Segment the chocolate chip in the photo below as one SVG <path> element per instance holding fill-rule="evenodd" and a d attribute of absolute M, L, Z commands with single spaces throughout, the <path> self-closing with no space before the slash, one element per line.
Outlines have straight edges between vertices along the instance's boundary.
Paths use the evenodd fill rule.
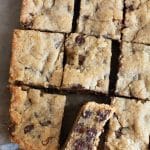
<path fill-rule="evenodd" d="M 86 138 L 87 142 L 89 142 L 93 139 L 94 139 L 97 133 L 97 130 L 94 128 L 91 128 L 87 129 L 87 133 L 86 131 L 87 137 Z"/>
<path fill-rule="evenodd" d="M 120 128 L 116 131 L 115 132 L 116 138 L 120 138 L 122 134 L 122 129 Z"/>
<path fill-rule="evenodd" d="M 76 53 L 75 53 L 74 49 L 71 49 L 71 50 L 67 52 L 67 57 L 68 55 L 66 63 L 70 65 L 74 64 L 75 57 Z"/>
<path fill-rule="evenodd" d="M 51 121 L 50 120 L 46 120 L 48 121 L 39 122 L 41 126 L 47 126 L 51 124 Z"/>
<path fill-rule="evenodd" d="M 131 5 L 127 8 L 131 11 L 135 10 L 134 9 L 134 6 L 132 5 Z"/>
<path fill-rule="evenodd" d="M 9 133 L 12 134 L 15 130 L 15 125 L 13 124 L 11 124 L 8 128 Z"/>
<path fill-rule="evenodd" d="M 41 90 L 40 95 L 41 98 L 42 96 L 43 98 L 44 94 Z"/>
<path fill-rule="evenodd" d="M 25 109 L 28 109 L 32 104 L 32 102 L 30 98 L 26 101 L 25 100 L 24 106 L 25 104 Z"/>
<path fill-rule="evenodd" d="M 34 115 L 37 119 L 39 116 L 37 112 L 34 112 Z"/>
<path fill-rule="evenodd" d="M 24 132 L 25 134 L 29 132 L 34 129 L 34 125 L 32 123 L 31 125 L 27 125 L 24 129 Z"/>
<path fill-rule="evenodd" d="M 87 15 L 85 15 L 83 16 L 84 20 L 88 20 L 89 18 L 89 16 Z"/>
<path fill-rule="evenodd" d="M 32 20 L 31 22 L 21 23 L 21 25 L 25 28 L 30 29 L 28 28 L 32 28 L 33 24 Z"/>
<path fill-rule="evenodd" d="M 29 13 L 29 15 L 33 17 L 35 15 L 33 13 Z"/>
<path fill-rule="evenodd" d="M 72 8 L 69 4 L 67 7 L 68 12 L 71 12 Z"/>
<path fill-rule="evenodd" d="M 75 141 L 73 147 L 74 145 L 74 150 L 92 150 L 92 146 L 88 143 L 86 142 L 82 139 L 78 139 Z"/>
<path fill-rule="evenodd" d="M 95 8 L 95 12 L 97 12 L 99 9 L 99 5 L 97 4 Z"/>
<path fill-rule="evenodd" d="M 89 118 L 91 116 L 92 112 L 89 110 L 87 110 L 83 112 L 82 117 L 85 118 Z"/>
<path fill-rule="evenodd" d="M 112 111 L 108 110 L 103 110 L 105 111 L 98 111 L 97 114 L 97 120 L 100 122 L 105 120 L 110 113 Z"/>
<path fill-rule="evenodd" d="M 103 62 L 105 64 L 107 64 L 107 59 L 104 59 Z"/>
<path fill-rule="evenodd" d="M 81 35 L 80 35 L 75 38 L 75 42 L 79 45 L 81 45 L 85 43 L 85 40 L 83 36 Z"/>
<path fill-rule="evenodd" d="M 84 126 L 84 124 L 82 123 L 80 123 L 76 125 L 74 129 L 74 131 L 79 133 L 83 133 L 85 129 Z"/>
<path fill-rule="evenodd" d="M 86 145 L 86 144 L 82 139 L 78 139 L 74 142 L 74 146 L 75 150 L 83 150 Z"/>
<path fill-rule="evenodd" d="M 81 55 L 79 55 L 79 65 L 83 65 L 83 64 L 85 60 L 85 56 Z"/>

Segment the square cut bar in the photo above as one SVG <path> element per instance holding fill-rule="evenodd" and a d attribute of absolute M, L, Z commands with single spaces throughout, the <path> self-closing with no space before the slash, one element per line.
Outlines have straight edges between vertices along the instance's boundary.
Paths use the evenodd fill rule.
<path fill-rule="evenodd" d="M 17 81 L 21 82 L 25 84 L 28 84 L 36 86 L 42 86 L 46 87 L 50 86 L 59 87 L 61 83 L 63 71 L 63 65 L 64 45 L 63 46 L 64 39 L 64 35 L 59 33 L 46 33 L 37 31 L 27 30 L 15 30 L 14 33 L 13 37 L 12 50 L 12 55 L 10 69 L 10 80 L 9 78 L 10 83 L 14 83 Z"/>
<path fill-rule="evenodd" d="M 126 6 L 127 8 L 125 16 L 125 27 L 122 32 L 123 32 L 123 41 L 133 42 L 137 43 L 150 44 L 150 10 L 150 2 L 149 0 L 145 0 L 141 1 L 135 0 L 133 2 L 130 0 L 126 0 Z"/>
<path fill-rule="evenodd" d="M 95 35 L 97 36 L 102 35 L 108 38 L 116 39 L 119 40 L 121 36 L 121 32 L 123 15 L 123 0 L 116 0 L 118 1 L 112 0 L 81 0 L 80 10 L 80 14 L 77 25 L 77 32 L 78 32 L 90 35 Z"/>
<path fill-rule="evenodd" d="M 66 144 L 64 149 L 67 150 L 96 150 L 98 146 L 99 142 L 99 136 L 100 136 L 104 129 L 103 129 L 106 123 L 112 116 L 114 112 L 114 108 L 113 108 L 108 105 L 104 104 L 100 104 L 93 102 L 88 102 L 88 103 L 84 105 L 81 109 L 73 128 L 71 133 Z"/>
<path fill-rule="evenodd" d="M 74 0 L 23 0 L 22 8 L 21 13 L 20 21 L 22 25 L 27 28 L 36 29 L 44 31 L 66 32 L 71 32 L 72 28 L 72 24 L 74 12 Z"/>
<path fill-rule="evenodd" d="M 98 38 L 91 36 L 83 35 L 75 33 L 74 33 L 70 35 L 69 35 L 65 42 L 65 48 L 67 60 L 64 71 L 63 80 L 63 88 L 69 88 L 69 89 L 73 88 L 77 89 L 77 88 L 82 90 L 82 89 L 94 91 L 99 92 L 108 93 L 109 81 L 110 68 L 111 54 L 111 40 L 105 39 L 101 37 L 102 38 Z"/>
<path fill-rule="evenodd" d="M 123 96 L 139 98 L 140 99 L 150 99 L 150 46 L 145 45 L 141 44 L 136 44 L 123 42 L 122 45 L 122 53 L 120 57 L 120 66 L 118 76 L 117 86 L 116 89 L 116 93 Z"/>
<path fill-rule="evenodd" d="M 46 149 L 53 150 L 58 150 L 59 144 L 59 138 L 61 127 L 64 110 L 65 103 L 66 101 L 66 97 L 62 95 L 50 94 L 43 93 L 39 90 L 32 89 L 28 89 L 27 91 L 22 90 L 21 87 L 12 87 L 11 90 L 12 94 L 10 110 L 10 114 L 12 123 L 11 140 L 16 143 L 19 144 L 20 148 L 27 150 L 48 150 Z"/>
<path fill-rule="evenodd" d="M 116 110 L 114 116 L 110 119 L 109 126 L 106 143 L 106 149 L 111 150 L 148 150 L 150 145 L 149 146 L 150 126 L 150 101 L 145 102 L 137 101 L 133 99 L 117 98 L 115 98 L 112 103 L 112 106 L 116 108 Z"/>

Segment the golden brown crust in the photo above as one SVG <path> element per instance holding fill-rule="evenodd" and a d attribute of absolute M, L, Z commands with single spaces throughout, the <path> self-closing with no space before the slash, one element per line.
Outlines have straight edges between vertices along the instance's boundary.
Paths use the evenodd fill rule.
<path fill-rule="evenodd" d="M 21 11 L 20 18 L 20 22 L 24 23 L 27 22 L 25 15 L 24 17 L 28 4 L 29 6 L 29 0 L 23 0 L 22 3 Z"/>
<path fill-rule="evenodd" d="M 17 35 L 16 37 L 17 33 L 18 35 L 19 30 L 15 29 L 13 34 L 12 45 L 11 58 L 10 67 L 10 71 L 9 82 L 14 83 L 14 82 L 17 77 L 18 75 L 19 77 L 19 72 L 18 74 L 19 69 L 16 64 L 17 64 L 17 60 L 15 59 L 19 56 L 14 56 L 18 53 L 16 51 L 18 47 Z"/>

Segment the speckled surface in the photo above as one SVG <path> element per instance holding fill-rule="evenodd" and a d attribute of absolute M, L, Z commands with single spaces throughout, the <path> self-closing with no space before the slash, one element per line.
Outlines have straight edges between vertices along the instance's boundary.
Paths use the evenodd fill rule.
<path fill-rule="evenodd" d="M 7 87 L 8 83 L 8 73 L 10 61 L 11 47 L 12 33 L 14 28 L 20 28 L 19 25 L 19 19 L 21 4 L 21 0 L 0 0 L 0 52 L 0 150 L 14 150 L 18 149 L 16 144 L 12 145 L 11 146 L 10 141 L 8 135 L 8 127 L 10 122 L 9 119 L 9 113 L 8 108 L 9 110 L 9 104 L 10 96 L 9 91 Z M 77 114 L 82 104 L 83 104 L 88 101 L 92 100 L 96 101 L 100 103 L 103 102 L 107 103 L 110 102 L 103 97 L 102 97 L 94 95 L 80 94 L 67 94 L 67 104 L 65 109 L 65 113 L 63 121 L 62 130 L 60 141 L 61 145 L 63 145 L 69 132 L 72 127 L 72 125 Z"/>

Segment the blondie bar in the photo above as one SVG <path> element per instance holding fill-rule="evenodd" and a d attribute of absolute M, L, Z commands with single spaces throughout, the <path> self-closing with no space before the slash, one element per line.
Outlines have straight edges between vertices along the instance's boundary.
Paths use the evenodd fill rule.
<path fill-rule="evenodd" d="M 147 0 L 140 2 L 135 0 L 133 1 L 137 1 L 136 2 L 132 4 L 131 0 L 127 0 L 127 8 L 125 18 L 125 27 L 122 32 L 123 32 L 123 41 L 133 42 L 146 44 L 150 44 L 150 10 L 150 1 L 148 0 Z"/>
<path fill-rule="evenodd" d="M 131 97 L 135 97 L 141 99 L 150 99 L 150 66 L 150 46 L 145 45 L 141 44 L 136 44 L 123 42 L 122 45 L 122 53 L 120 57 L 120 66 L 118 76 L 117 86 L 116 89 L 116 93 L 120 95 Z"/>
<path fill-rule="evenodd" d="M 96 150 L 98 146 L 99 141 L 99 137 L 102 132 L 103 132 L 103 128 L 106 123 L 112 116 L 114 112 L 114 108 L 110 107 L 109 105 L 103 104 L 98 104 L 94 102 L 89 102 L 82 107 L 80 112 L 75 123 L 71 133 L 65 146 L 65 150 Z"/>
<path fill-rule="evenodd" d="M 80 14 L 77 25 L 77 32 L 83 33 L 91 35 L 95 35 L 97 36 L 102 35 L 108 38 L 117 39 L 117 40 L 120 39 L 121 33 L 122 24 L 123 14 L 123 0 L 116 0 L 118 1 L 112 0 L 81 0 L 80 13 Z"/>
<path fill-rule="evenodd" d="M 46 149 L 53 150 L 58 150 L 59 144 L 59 138 L 62 120 L 64 109 L 66 98 L 65 96 L 59 95 L 42 93 L 40 90 L 30 89 L 29 88 L 26 92 L 20 87 L 13 87 L 11 88 L 12 96 L 11 101 L 10 112 L 11 120 L 13 125 L 11 129 L 11 137 L 12 141 L 18 144 L 19 144 L 20 148 L 26 150 L 48 150 Z"/>
<path fill-rule="evenodd" d="M 72 23 L 74 12 L 74 0 L 23 0 L 21 15 L 20 20 L 21 24 L 22 24 L 27 28 L 42 30 L 62 32 L 71 32 L 72 28 Z"/>
<path fill-rule="evenodd" d="M 64 36 L 63 34 L 55 33 L 46 33 L 37 31 L 27 30 L 15 30 L 14 33 L 12 47 L 12 55 L 10 69 L 10 80 L 9 78 L 10 83 L 14 83 L 17 81 L 21 82 L 24 84 L 32 85 L 37 86 L 42 86 L 46 87 L 51 86 L 59 87 L 61 83 L 63 71 L 63 62 L 64 46 L 63 44 L 64 40 Z"/>
<path fill-rule="evenodd" d="M 84 89 L 99 92 L 108 93 L 109 81 L 110 68 L 111 54 L 111 40 L 105 39 L 101 37 L 102 38 L 98 38 L 91 36 L 83 35 L 75 33 L 71 33 L 73 34 L 69 35 L 65 42 L 66 57 L 67 61 L 65 66 L 63 78 L 63 85 L 62 83 L 63 88 L 73 88 Z"/>
<path fill-rule="evenodd" d="M 106 149 L 111 150 L 148 150 L 150 147 L 149 148 L 150 126 L 150 101 L 145 102 L 137 101 L 133 99 L 117 98 L 115 98 L 112 103 L 112 106 L 116 108 L 116 110 L 114 116 L 110 119 L 108 135 L 107 136 L 106 145 Z"/>

